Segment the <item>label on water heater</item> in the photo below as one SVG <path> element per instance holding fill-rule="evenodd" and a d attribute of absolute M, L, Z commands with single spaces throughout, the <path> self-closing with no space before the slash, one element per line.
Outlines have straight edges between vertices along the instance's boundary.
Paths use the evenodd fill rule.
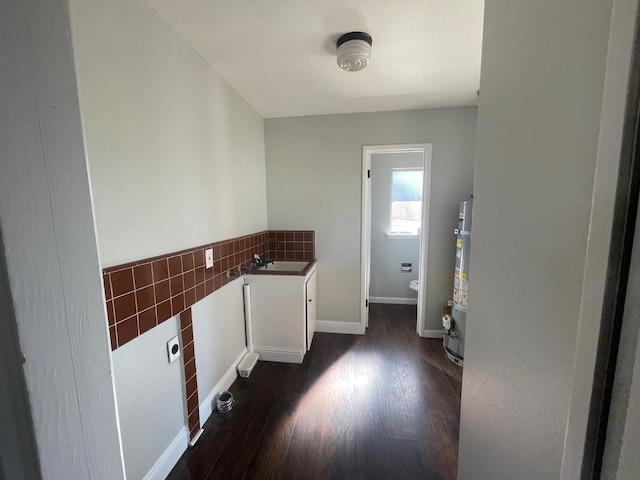
<path fill-rule="evenodd" d="M 458 293 L 458 299 L 457 304 L 461 309 L 466 310 L 467 306 L 467 298 L 468 294 L 467 287 L 468 286 L 464 285 L 464 289 L 460 289 Z"/>
<path fill-rule="evenodd" d="M 459 268 L 456 268 L 455 271 L 454 281 L 453 302 L 455 306 L 462 310 L 466 310 L 467 306 L 468 288 L 468 284 L 467 275 L 461 272 Z"/>

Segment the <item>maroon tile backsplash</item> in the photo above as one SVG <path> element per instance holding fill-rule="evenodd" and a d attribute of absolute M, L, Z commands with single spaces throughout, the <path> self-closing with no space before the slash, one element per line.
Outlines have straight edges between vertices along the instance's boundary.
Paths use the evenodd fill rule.
<path fill-rule="evenodd" d="M 140 313 L 138 316 L 139 334 L 141 335 L 147 331 L 151 329 L 157 325 L 156 320 L 156 314 L 155 309 L 156 308 L 152 307 Z"/>
<path fill-rule="evenodd" d="M 151 262 L 152 266 L 153 276 L 154 282 L 157 282 L 169 278 L 167 260 L 168 259 L 164 258 L 162 259 Z"/>
<path fill-rule="evenodd" d="M 186 394 L 187 398 L 190 398 L 196 391 L 197 393 L 197 378 L 198 377 L 194 376 L 192 378 L 186 381 Z"/>
<path fill-rule="evenodd" d="M 139 265 L 133 268 L 135 289 L 139 289 L 153 284 L 153 280 L 151 264 L 147 263 L 148 264 Z"/>
<path fill-rule="evenodd" d="M 184 388 L 187 411 L 187 416 L 189 420 L 190 439 L 194 439 L 200 429 L 199 404 L 198 389 L 196 371 L 196 363 L 193 337 L 192 316 L 191 307 L 180 313 L 180 332 L 182 351 L 182 357 L 184 373 Z"/>
<path fill-rule="evenodd" d="M 294 231 L 270 230 L 270 238 L 274 238 L 278 242 L 270 241 L 268 244 L 268 257 L 274 260 L 305 261 L 312 261 L 315 257 L 315 232 L 311 231 Z"/>
<path fill-rule="evenodd" d="M 123 294 L 133 291 L 134 287 L 133 278 L 133 270 L 129 268 L 130 269 L 126 269 L 114 272 L 111 276 L 111 280 L 112 292 L 113 297 L 117 297 Z"/>
<path fill-rule="evenodd" d="M 155 306 L 155 302 L 154 287 L 152 285 L 136 290 L 136 298 L 137 310 L 140 311 L 146 310 L 151 307 Z"/>
<path fill-rule="evenodd" d="M 158 325 L 163 322 L 171 318 L 171 300 L 166 300 L 156 305 L 156 324 Z"/>
<path fill-rule="evenodd" d="M 120 296 L 113 299 L 116 323 L 127 319 L 136 313 L 136 308 L 135 292 L 130 292 Z"/>
<path fill-rule="evenodd" d="M 107 311 L 108 325 L 110 326 L 115 325 L 115 319 L 113 307 L 113 302 L 109 300 L 108 299 L 106 303 Z"/>
<path fill-rule="evenodd" d="M 131 317 L 116 324 L 116 334 L 119 341 L 122 345 L 135 338 L 139 335 L 137 319 L 136 317 Z"/>
<path fill-rule="evenodd" d="M 191 307 L 195 303 L 236 278 L 226 276 L 227 271 L 237 272 L 238 267 L 247 268 L 255 254 L 264 255 L 273 260 L 313 260 L 315 256 L 315 231 L 270 230 L 257 233 L 112 267 L 102 270 L 112 351 L 116 349 L 159 324 Z M 205 251 L 213 247 L 214 268 L 205 269 Z"/>
<path fill-rule="evenodd" d="M 110 277 L 105 275 L 103 275 L 103 282 L 106 300 L 109 301 L 112 297 L 112 293 L 110 281 Z"/>

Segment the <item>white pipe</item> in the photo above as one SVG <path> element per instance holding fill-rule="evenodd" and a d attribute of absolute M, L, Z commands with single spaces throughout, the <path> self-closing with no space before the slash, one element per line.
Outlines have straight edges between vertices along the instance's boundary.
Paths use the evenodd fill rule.
<path fill-rule="evenodd" d="M 252 324 L 251 307 L 251 300 L 250 285 L 244 283 L 243 287 L 244 293 L 244 300 L 245 322 L 246 333 L 247 339 L 247 346 L 248 352 L 253 352 Z"/>

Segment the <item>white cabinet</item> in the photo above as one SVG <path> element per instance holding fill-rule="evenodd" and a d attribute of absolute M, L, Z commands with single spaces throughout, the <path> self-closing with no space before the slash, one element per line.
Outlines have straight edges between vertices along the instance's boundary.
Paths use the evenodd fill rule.
<path fill-rule="evenodd" d="M 258 353 L 261 360 L 292 363 L 301 363 L 312 342 L 316 318 L 316 268 L 314 263 L 305 275 L 295 274 L 269 274 L 265 272 L 258 274 L 247 274 L 244 279 L 250 286 L 252 328 L 254 351 Z"/>
<path fill-rule="evenodd" d="M 315 297 L 316 291 L 316 274 L 315 269 L 308 277 L 305 284 L 306 304 L 306 328 L 307 332 L 306 335 L 307 339 L 306 348 L 307 352 L 310 349 L 312 342 L 316 324 L 316 301 Z"/>

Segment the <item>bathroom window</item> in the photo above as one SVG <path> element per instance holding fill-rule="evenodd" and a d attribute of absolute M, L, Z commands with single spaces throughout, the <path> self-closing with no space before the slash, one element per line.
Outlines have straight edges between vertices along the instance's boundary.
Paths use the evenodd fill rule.
<path fill-rule="evenodd" d="M 423 169 L 392 169 L 391 202 L 391 224 L 390 234 L 396 236 L 414 236 L 420 234 L 422 213 L 423 177 Z"/>

